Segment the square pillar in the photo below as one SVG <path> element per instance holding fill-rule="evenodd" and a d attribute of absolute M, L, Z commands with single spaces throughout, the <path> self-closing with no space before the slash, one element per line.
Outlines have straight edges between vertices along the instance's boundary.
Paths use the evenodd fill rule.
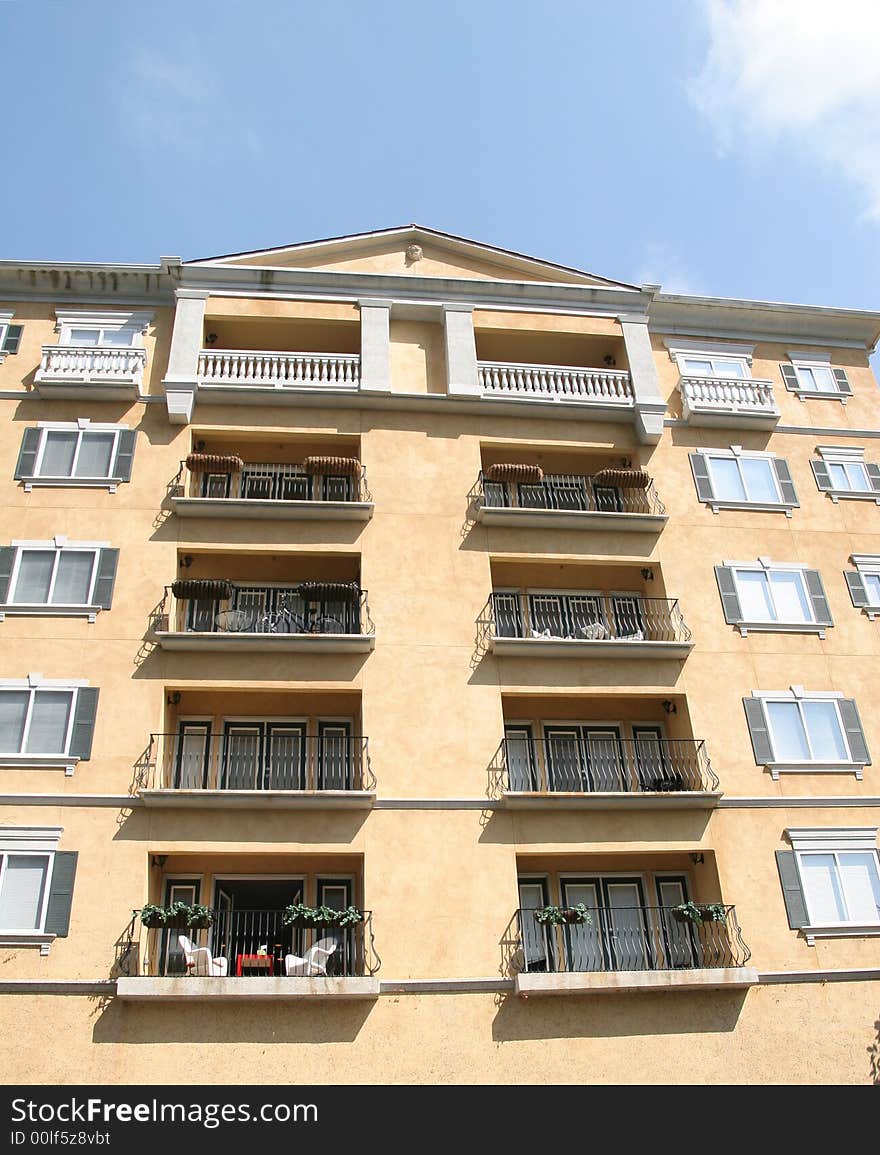
<path fill-rule="evenodd" d="M 447 373 L 447 391 L 449 395 L 480 396 L 481 392 L 478 377 L 476 350 L 473 320 L 473 306 L 464 304 L 443 304 L 444 341 Z"/>
<path fill-rule="evenodd" d="M 635 400 L 635 423 L 637 435 L 641 443 L 656 444 L 662 435 L 666 404 L 660 393 L 659 381 L 649 335 L 647 317 L 640 315 L 625 315 L 617 317 L 621 328 L 628 359 Z"/>
<path fill-rule="evenodd" d="M 165 392 L 169 421 L 175 424 L 187 424 L 191 419 L 198 382 L 198 368 L 199 356 L 202 346 L 206 302 L 209 295 L 207 291 L 180 289 L 176 291 L 176 307 L 169 354 L 168 366 L 162 383 Z"/>
<path fill-rule="evenodd" d="M 390 357 L 390 303 L 382 300 L 359 300 L 361 335 L 360 371 L 360 391 L 390 394 L 391 388 Z"/>

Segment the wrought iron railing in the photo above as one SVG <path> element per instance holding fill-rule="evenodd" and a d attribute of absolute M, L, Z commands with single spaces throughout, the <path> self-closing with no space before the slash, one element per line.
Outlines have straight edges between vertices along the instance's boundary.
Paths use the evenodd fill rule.
<path fill-rule="evenodd" d="M 358 591 L 355 599 L 327 597 L 320 600 L 307 600 L 292 586 L 263 586 L 242 584 L 234 586 L 231 596 L 222 598 L 212 597 L 175 598 L 170 587 L 166 587 L 162 599 L 151 612 L 150 629 L 154 632 L 277 635 L 372 636 L 376 629 L 370 615 L 366 589 Z"/>
<path fill-rule="evenodd" d="M 540 739 L 510 734 L 501 742 L 496 761 L 502 772 L 502 787 L 511 792 L 559 793 L 636 792 L 702 792 L 718 790 L 719 781 L 713 769 L 703 740 L 650 737 L 625 739 L 610 735 L 590 735 L 582 725 L 567 730 L 560 723 L 558 734 Z"/>
<path fill-rule="evenodd" d="M 326 967 L 326 977 L 362 977 L 375 974 L 382 964 L 374 945 L 371 910 L 362 911 L 363 920 L 347 926 L 299 927 L 285 924 L 282 909 L 254 910 L 216 908 L 211 911 L 211 926 L 199 928 L 183 925 L 160 928 L 144 926 L 136 909 L 118 950 L 117 971 L 125 976 L 196 977 L 320 977 L 320 967 Z M 187 967 L 187 952 L 180 941 L 181 935 L 198 950 L 189 956 L 194 965 Z M 311 948 L 317 945 L 323 949 L 309 953 Z"/>
<path fill-rule="evenodd" d="M 646 598 L 639 595 L 620 595 L 601 592 L 584 592 L 546 593 L 515 591 L 494 591 L 480 619 L 493 639 L 511 638 L 547 641 L 558 640 L 630 642 L 636 641 L 688 643 L 692 636 L 682 616 L 677 599 Z"/>
<path fill-rule="evenodd" d="M 367 483 L 365 468 L 361 466 L 359 476 L 325 475 L 308 473 L 298 464 L 244 462 L 241 470 L 190 470 L 183 459 L 178 472 L 168 485 L 169 497 L 204 498 L 238 500 L 310 501 L 317 502 L 370 502 L 372 498 Z"/>
<path fill-rule="evenodd" d="M 301 387 L 310 386 L 358 389 L 360 381 L 360 356 L 355 354 L 335 354 L 214 349 L 206 349 L 199 352 L 198 375 L 200 381 L 207 384 L 233 384 Z"/>
<path fill-rule="evenodd" d="M 327 726 L 327 732 L 307 735 L 305 724 L 297 721 L 249 722 L 245 719 L 228 725 L 225 734 L 211 734 L 206 724 L 183 725 L 177 733 L 152 734 L 138 783 L 142 789 L 184 790 L 313 791 L 372 791 L 377 784 L 370 762 L 367 737 L 342 733 L 343 726 Z"/>
<path fill-rule="evenodd" d="M 484 393 L 492 395 L 601 403 L 619 406 L 633 406 L 634 392 L 630 373 L 626 371 L 596 368 L 487 361 L 478 361 L 478 381 Z"/>
<path fill-rule="evenodd" d="M 751 952 L 743 940 L 734 907 L 718 904 L 722 919 L 695 922 L 679 915 L 675 907 L 620 906 L 591 908 L 589 923 L 545 925 L 537 921 L 535 909 L 517 910 L 518 941 L 517 962 L 520 970 L 531 973 L 555 973 L 649 971 L 743 967 L 751 957 Z"/>
<path fill-rule="evenodd" d="M 632 487 L 621 484 L 605 484 L 590 475 L 546 474 L 539 483 L 503 482 L 488 480 L 481 470 L 476 493 L 478 504 L 490 508 L 546 510 L 624 514 L 663 515 L 666 511 L 651 480 L 647 486 Z"/>

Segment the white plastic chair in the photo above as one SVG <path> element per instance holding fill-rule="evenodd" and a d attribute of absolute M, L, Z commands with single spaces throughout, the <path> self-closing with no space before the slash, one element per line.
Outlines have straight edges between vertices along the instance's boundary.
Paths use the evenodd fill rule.
<path fill-rule="evenodd" d="M 330 938 L 322 938 L 308 949 L 304 957 L 300 957 L 292 954 L 285 956 L 285 976 L 295 976 L 310 977 L 326 975 L 327 958 L 337 949 L 338 943 Z"/>
<path fill-rule="evenodd" d="M 224 957 L 215 958 L 207 947 L 196 947 L 186 935 L 178 935 L 179 944 L 184 954 L 188 975 L 201 977 L 205 976 L 220 977 L 226 977 L 228 969 L 228 960 Z"/>

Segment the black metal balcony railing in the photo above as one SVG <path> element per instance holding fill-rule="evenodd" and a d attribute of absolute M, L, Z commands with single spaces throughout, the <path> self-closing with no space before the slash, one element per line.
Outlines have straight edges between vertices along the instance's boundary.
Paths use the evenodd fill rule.
<path fill-rule="evenodd" d="M 563 973 L 678 970 L 682 969 L 743 967 L 752 955 L 744 942 L 733 906 L 724 906 L 724 921 L 679 921 L 672 907 L 598 907 L 591 910 L 591 922 L 582 924 L 543 925 L 536 920 L 534 908 L 517 910 L 519 967 L 524 972 Z"/>
<path fill-rule="evenodd" d="M 357 475 L 309 473 L 300 464 L 241 462 L 239 467 L 189 468 L 183 459 L 178 472 L 168 485 L 169 497 L 178 497 L 238 500 L 334 502 L 372 502 L 364 468 L 360 466 Z"/>
<path fill-rule="evenodd" d="M 585 793 L 608 792 L 702 792 L 718 790 L 719 781 L 712 768 L 703 740 L 647 738 L 625 739 L 614 736 L 581 736 L 582 726 L 556 735 L 540 739 L 510 735 L 501 742 L 499 754 L 507 790 L 514 792 L 568 792 Z"/>
<path fill-rule="evenodd" d="M 152 734 L 141 788 L 170 790 L 327 791 L 372 791 L 376 785 L 369 758 L 367 738 L 337 732 L 307 735 L 303 724 L 278 722 L 249 724 L 244 721 L 229 726 L 227 733 L 211 735 L 193 726 L 172 734 Z"/>
<path fill-rule="evenodd" d="M 344 927 L 307 928 L 283 925 L 283 910 L 217 909 L 212 910 L 212 925 L 204 930 L 191 927 L 146 928 L 135 910 L 119 951 L 119 970 L 127 976 L 204 977 L 244 978 L 286 976 L 289 967 L 292 976 L 315 977 L 316 971 L 308 966 L 310 948 L 317 944 L 325 948 L 335 946 L 329 955 L 315 953 L 329 977 L 360 977 L 375 974 L 381 963 L 374 946 L 371 911 L 362 911 L 363 921 Z M 196 967 L 187 968 L 181 935 L 198 948 L 208 948 L 196 956 Z M 290 956 L 297 961 L 285 962 Z"/>
<path fill-rule="evenodd" d="M 664 515 L 666 510 L 655 489 L 653 481 L 641 485 L 611 484 L 604 481 L 602 474 L 590 475 L 546 474 L 538 483 L 493 481 L 485 477 L 481 470 L 478 481 L 476 496 L 479 504 L 492 508 L 501 508 L 621 514 Z"/>
<path fill-rule="evenodd" d="M 534 639 L 548 641 L 561 639 L 583 641 L 643 641 L 688 643 L 692 636 L 682 616 L 677 599 L 663 599 L 590 592 L 542 593 L 497 591 L 492 593 L 484 613 L 491 635 L 496 638 Z"/>
<path fill-rule="evenodd" d="M 155 632 L 239 633 L 246 634 L 371 636 L 376 630 L 370 614 L 366 590 L 355 590 L 352 596 L 338 597 L 331 596 L 311 598 L 304 597 L 297 586 L 266 586 L 229 583 L 229 596 L 173 598 L 172 587 L 166 587 L 162 599 L 151 613 L 150 629 Z"/>

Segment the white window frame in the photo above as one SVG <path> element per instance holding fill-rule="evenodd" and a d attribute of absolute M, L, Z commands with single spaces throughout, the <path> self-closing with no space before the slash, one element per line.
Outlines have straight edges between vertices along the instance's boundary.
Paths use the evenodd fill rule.
<path fill-rule="evenodd" d="M 798 703 L 801 723 L 807 746 L 811 749 L 808 731 L 804 722 L 800 703 L 804 701 L 832 701 L 835 705 L 835 713 L 840 734 L 847 752 L 851 755 L 851 751 L 837 702 L 847 696 L 840 692 L 807 691 L 801 686 L 793 686 L 787 691 L 752 691 L 751 697 L 761 701 L 768 737 L 774 756 L 773 760 L 766 763 L 773 780 L 778 780 L 780 773 L 854 773 L 857 780 L 862 780 L 865 763 L 856 762 L 851 759 L 836 760 L 828 759 L 819 760 L 781 761 L 776 759 L 776 745 L 767 705 L 775 702 Z"/>
<path fill-rule="evenodd" d="M 837 867 L 839 854 L 868 852 L 874 854 L 880 876 L 880 855 L 877 848 L 877 827 L 844 827 L 840 828 L 789 828 L 784 832 L 793 849 L 798 876 L 808 919 L 810 915 L 808 893 L 801 867 L 801 859 L 812 854 L 833 854 Z M 810 922 L 801 928 L 808 944 L 813 946 L 815 938 L 857 936 L 880 936 L 880 911 L 876 922 L 866 923 L 844 922 L 820 924 Z M 840 891 L 846 904 L 846 896 L 844 887 L 840 884 Z"/>
<path fill-rule="evenodd" d="M 110 546 L 110 542 L 71 542 L 64 536 L 57 536 L 47 541 L 14 540 L 10 543 L 17 551 L 10 579 L 8 600 L 0 605 L 0 623 L 8 616 L 84 616 L 93 624 L 101 608 L 93 602 L 99 559 L 101 550 Z M 13 601 L 12 596 L 18 581 L 23 553 L 31 551 L 54 551 L 56 556 L 49 591 L 50 598 L 53 591 L 62 552 L 92 553 L 93 557 L 88 599 L 82 603 L 62 603 Z"/>
<path fill-rule="evenodd" d="M 712 472 L 711 460 L 715 458 L 738 461 L 744 459 L 763 460 L 767 462 L 770 476 L 779 499 L 776 503 L 719 498 L 713 497 L 708 503 L 716 515 L 722 509 L 747 510 L 774 512 L 783 511 L 788 518 L 792 517 L 792 506 L 784 501 L 776 472 L 771 462 L 777 458 L 778 454 L 744 450 L 740 445 L 732 445 L 728 450 L 711 448 L 695 449 L 704 457 L 714 492 L 715 486 L 715 478 Z M 740 467 L 739 471 L 744 490 L 746 490 L 745 480 Z"/>
<path fill-rule="evenodd" d="M 815 451 L 820 459 L 828 465 L 845 465 L 857 464 L 863 467 L 868 464 L 865 460 L 865 447 L 825 446 L 816 446 Z M 868 484 L 868 489 L 838 489 L 834 488 L 820 491 L 829 495 L 833 503 L 837 504 L 841 499 L 868 500 L 880 505 L 880 493 L 872 488 L 866 470 L 865 474 Z"/>
<path fill-rule="evenodd" d="M 853 555 L 849 558 L 855 566 L 857 571 L 862 577 L 869 576 L 876 576 L 880 580 L 880 555 Z M 870 602 L 861 608 L 870 621 L 874 621 L 880 612 L 880 597 L 876 603 Z M 866 593 L 868 587 L 865 585 Z"/>
<path fill-rule="evenodd" d="M 24 492 L 30 492 L 34 487 L 95 488 L 107 488 L 110 493 L 116 493 L 119 482 L 109 473 L 104 477 L 77 477 L 72 474 L 42 476 L 40 473 L 49 432 L 74 432 L 79 434 L 71 468 L 75 469 L 82 442 L 82 434 L 92 432 L 111 432 L 115 434 L 110 456 L 110 469 L 117 455 L 120 433 L 131 428 L 125 424 L 108 424 L 92 422 L 89 418 L 81 418 L 74 422 L 37 422 L 37 428 L 42 432 L 34 466 L 34 475 L 23 482 Z"/>
<path fill-rule="evenodd" d="M 95 346 L 81 346 L 85 348 L 93 347 L 102 348 L 144 348 L 143 337 L 154 313 L 141 310 L 105 312 L 90 310 L 67 310 L 57 309 L 55 330 L 59 335 L 59 346 L 74 345 L 70 334 L 75 330 L 90 330 L 99 334 L 99 343 Z M 131 341 L 121 344 L 99 344 L 103 334 L 124 333 L 131 335 Z"/>
<path fill-rule="evenodd" d="M 745 620 L 736 623 L 742 637 L 748 636 L 748 632 L 803 632 L 816 633 L 820 639 L 825 639 L 827 626 L 819 624 L 816 620 L 812 601 L 805 577 L 805 570 L 813 568 L 799 563 L 785 563 L 775 562 L 766 557 L 760 557 L 753 561 L 723 560 L 722 565 L 731 571 L 741 607 L 743 603 L 737 576 L 741 572 L 762 572 L 767 575 L 767 587 L 772 599 L 772 586 L 769 575 L 775 571 L 784 572 L 794 572 L 800 575 L 801 588 L 810 615 L 810 619 L 786 620 Z"/>
<path fill-rule="evenodd" d="M 50 945 L 57 936 L 44 930 L 54 869 L 55 853 L 63 831 L 62 827 L 34 827 L 0 826 L 0 889 L 4 881 L 8 855 L 42 858 L 47 860 L 43 899 L 38 928 L 25 929 L 0 927 L 0 946 L 40 946 L 42 955 L 48 955 Z"/>
<path fill-rule="evenodd" d="M 724 343 L 709 340 L 701 341 L 668 338 L 664 340 L 671 360 L 677 365 L 681 377 L 714 378 L 721 380 L 753 380 L 751 369 L 753 360 L 754 344 Z M 743 369 L 743 375 L 739 377 L 730 377 L 712 372 L 707 374 L 688 374 L 685 365 L 685 358 L 695 358 L 711 361 L 713 369 L 716 361 L 731 361 L 739 363 Z"/>
<path fill-rule="evenodd" d="M 0 767 L 11 767 L 63 768 L 67 776 L 72 775 L 79 760 L 78 756 L 69 753 L 77 706 L 78 690 L 89 685 L 88 680 L 60 680 L 46 679 L 39 673 L 32 673 L 25 679 L 0 679 L 0 695 L 5 691 L 21 692 L 25 691 L 30 693 L 22 736 L 21 745 L 25 746 L 32 717 L 35 694 L 41 691 L 66 692 L 71 693 L 71 707 L 62 751 L 39 753 L 16 751 L 0 751 Z"/>
<path fill-rule="evenodd" d="M 0 366 L 9 354 L 3 350 L 3 345 L 10 325 L 14 317 L 14 312 L 7 310 L 0 310 Z"/>
<path fill-rule="evenodd" d="M 822 350 L 812 350 L 802 351 L 788 350 L 788 355 L 800 385 L 801 377 L 799 370 L 804 369 L 810 370 L 819 369 L 827 370 L 831 374 L 832 382 L 832 388 L 818 390 L 801 386 L 796 390 L 789 390 L 802 402 L 812 398 L 837 400 L 845 405 L 849 395 L 840 392 L 833 377 L 830 353 Z"/>

